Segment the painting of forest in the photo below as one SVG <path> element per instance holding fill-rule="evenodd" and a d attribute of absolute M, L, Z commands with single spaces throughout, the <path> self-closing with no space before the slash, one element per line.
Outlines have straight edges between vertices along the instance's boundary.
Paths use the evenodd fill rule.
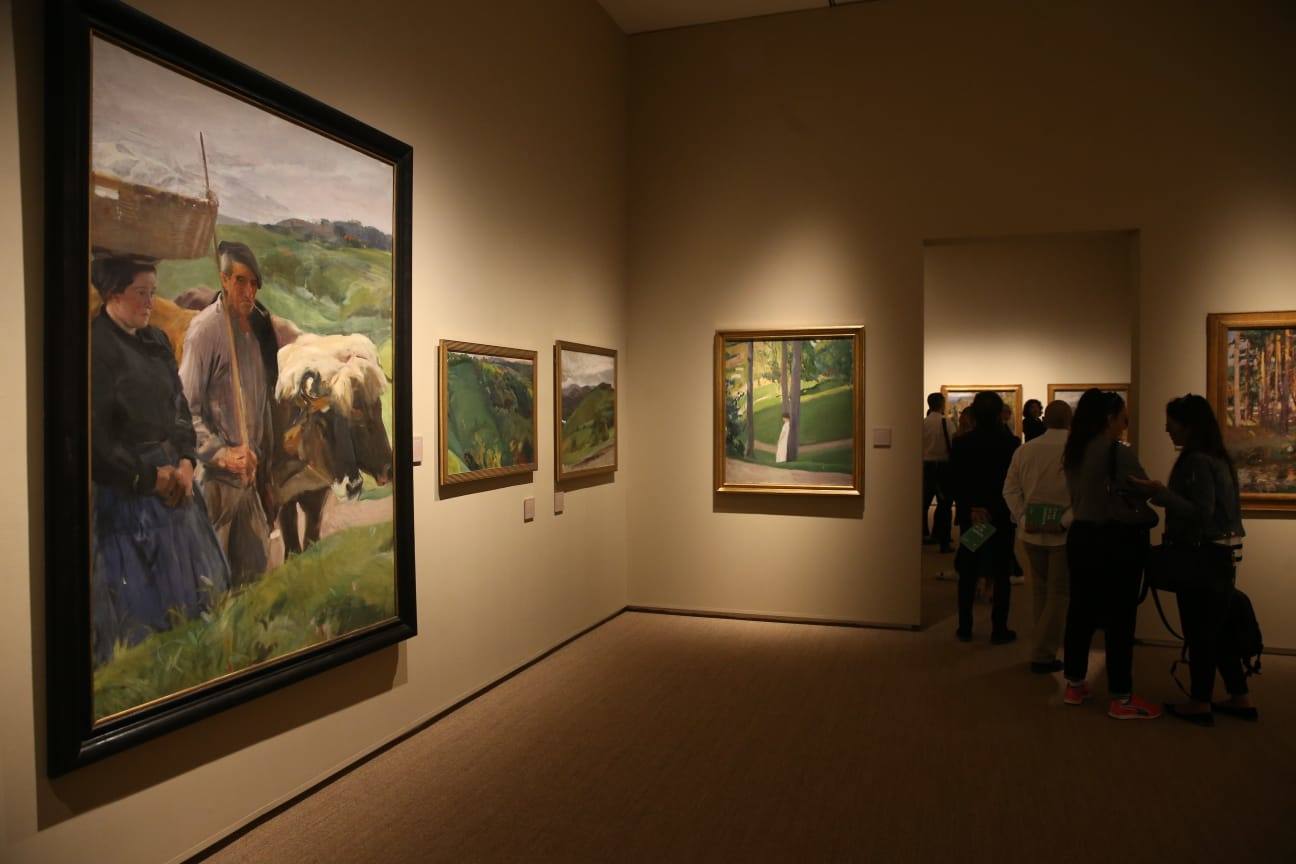
<path fill-rule="evenodd" d="M 616 351 L 560 342 L 556 345 L 555 360 L 557 402 L 556 409 L 557 472 L 559 480 L 581 475 L 614 471 L 617 463 Z"/>
<path fill-rule="evenodd" d="M 857 487 L 857 417 L 858 411 L 856 339 L 852 334 L 813 339 L 783 338 L 761 339 L 724 338 L 722 342 L 723 424 L 723 486 L 830 487 L 848 489 Z"/>
<path fill-rule="evenodd" d="M 1296 496 L 1296 334 L 1296 321 L 1290 327 L 1230 328 L 1226 331 L 1222 405 L 1216 404 L 1226 444 L 1237 467 L 1241 493 Z"/>
<path fill-rule="evenodd" d="M 536 417 L 535 413 L 536 365 L 534 352 L 516 351 L 443 342 L 442 375 L 442 482 L 447 483 L 534 470 L 536 465 Z"/>

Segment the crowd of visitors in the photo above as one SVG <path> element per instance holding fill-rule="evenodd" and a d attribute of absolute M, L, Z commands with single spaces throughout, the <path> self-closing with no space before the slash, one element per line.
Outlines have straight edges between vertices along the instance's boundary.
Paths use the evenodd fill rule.
<path fill-rule="evenodd" d="M 1227 630 L 1243 530 L 1236 472 L 1209 401 L 1192 393 L 1172 400 L 1166 407 L 1166 431 L 1180 453 L 1165 484 L 1149 477 L 1124 439 L 1129 423 L 1128 406 L 1119 394 L 1092 388 L 1084 393 L 1074 408 L 1060 399 L 1045 406 L 1033 398 L 1023 405 L 1023 444 L 998 393 L 982 391 L 956 419 L 947 416 L 944 396 L 930 393 L 923 428 L 923 541 L 953 554 L 958 580 L 956 638 L 970 642 L 978 585 L 988 585 L 991 601 L 991 644 L 1015 642 L 1008 620 L 1018 537 L 1032 577 L 1030 671 L 1041 674 L 1064 673 L 1064 703 L 1078 706 L 1092 697 L 1087 679 L 1090 645 L 1097 629 L 1104 633 L 1110 716 L 1117 719 L 1157 719 L 1164 709 L 1134 694 L 1133 645 L 1152 532 L 1161 519 L 1149 503 L 1165 510 L 1162 560 L 1184 570 L 1176 592 L 1192 678 L 1188 702 L 1165 705 L 1164 712 L 1198 725 L 1211 726 L 1216 712 L 1255 721 L 1259 713 L 1250 700 L 1242 658 Z M 1224 681 L 1229 699 L 1212 703 L 1216 671 Z M 960 528 L 956 544 L 951 525 Z"/>

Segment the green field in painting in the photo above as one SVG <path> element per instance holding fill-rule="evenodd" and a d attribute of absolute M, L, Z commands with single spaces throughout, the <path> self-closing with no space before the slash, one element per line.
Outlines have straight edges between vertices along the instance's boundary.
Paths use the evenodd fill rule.
<path fill-rule="evenodd" d="M 782 469 L 791 469 L 817 472 L 850 473 L 854 471 L 854 452 L 851 446 L 809 453 L 796 460 L 779 463 L 775 463 L 775 453 L 757 451 L 753 459 L 743 460 Z"/>
<path fill-rule="evenodd" d="M 568 415 L 563 418 L 562 447 L 561 453 L 564 466 L 574 466 L 608 449 L 614 443 L 615 431 L 615 391 L 609 386 L 603 385 L 591 389 Z"/>
<path fill-rule="evenodd" d="M 531 363 L 520 361 L 451 352 L 447 361 L 447 446 L 450 456 L 448 470 L 451 474 L 531 463 L 535 462 L 535 442 L 533 436 L 534 398 Z"/>
<path fill-rule="evenodd" d="M 171 630 L 157 633 L 129 648 L 119 646 L 110 660 L 94 672 L 94 717 L 105 717 L 356 630 L 395 616 L 393 533 L 392 522 L 343 530 L 327 537 L 246 588 L 217 597 L 209 610 L 196 619 L 179 621 Z"/>
<path fill-rule="evenodd" d="M 854 432 L 851 385 L 840 381 L 826 381 L 811 387 L 802 388 L 800 423 L 800 445 L 808 445 L 850 439 Z M 782 421 L 781 401 L 775 398 L 755 409 L 755 434 L 758 442 L 776 445 L 781 431 Z"/>

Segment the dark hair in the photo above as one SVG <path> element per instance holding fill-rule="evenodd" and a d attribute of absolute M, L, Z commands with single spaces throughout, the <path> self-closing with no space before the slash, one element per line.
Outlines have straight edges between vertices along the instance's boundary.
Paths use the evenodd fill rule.
<path fill-rule="evenodd" d="M 932 392 L 926 398 L 927 404 L 930 411 L 940 411 L 944 406 L 945 398 L 940 392 Z"/>
<path fill-rule="evenodd" d="M 1063 464 L 1065 469 L 1073 470 L 1079 466 L 1090 443 L 1105 432 L 1112 418 L 1124 408 L 1125 401 L 1118 393 L 1091 388 L 1082 393 L 1071 422 L 1070 432 L 1064 449 Z"/>
<path fill-rule="evenodd" d="M 261 273 L 255 256 L 251 249 L 244 243 L 233 241 L 221 241 L 218 246 L 218 254 L 221 268 L 221 272 L 228 275 L 232 272 L 232 263 L 238 263 L 244 265 L 253 273 L 259 286 L 263 284 Z"/>
<path fill-rule="evenodd" d="M 978 391 L 969 410 L 972 412 L 978 428 L 991 429 L 1002 423 L 1002 415 L 1005 405 L 1002 398 L 993 391 Z"/>
<path fill-rule="evenodd" d="M 1187 434 L 1182 453 L 1199 452 L 1224 460 L 1233 469 L 1233 462 L 1224 445 L 1222 432 L 1214 412 L 1208 400 L 1201 396 L 1192 393 L 1170 400 L 1166 407 L 1166 416 L 1185 428 Z"/>
<path fill-rule="evenodd" d="M 131 285 L 138 274 L 144 272 L 156 273 L 156 267 L 151 259 L 145 259 L 129 256 L 118 255 L 92 260 L 90 281 L 105 303 L 112 297 L 123 292 Z"/>
<path fill-rule="evenodd" d="M 1037 399 L 1032 398 L 1026 401 L 1023 406 L 1023 417 L 1030 410 L 1033 405 L 1043 410 L 1043 404 Z"/>

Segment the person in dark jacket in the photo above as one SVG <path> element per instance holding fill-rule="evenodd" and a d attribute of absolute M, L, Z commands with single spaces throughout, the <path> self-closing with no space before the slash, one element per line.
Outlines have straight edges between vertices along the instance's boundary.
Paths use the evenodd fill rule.
<path fill-rule="evenodd" d="M 1176 593 L 1190 665 L 1190 702 L 1165 705 L 1167 713 L 1198 725 L 1213 726 L 1212 710 L 1257 721 L 1258 711 L 1251 702 L 1241 658 L 1224 631 L 1235 578 L 1235 553 L 1239 550 L 1244 533 L 1236 471 L 1225 447 L 1217 418 L 1208 401 L 1200 395 L 1189 394 L 1170 401 L 1166 408 L 1166 431 L 1181 452 L 1172 469 L 1167 486 L 1153 480 L 1137 481 L 1151 496 L 1151 502 L 1166 509 L 1164 544 L 1187 548 L 1187 554 L 1175 558 L 1197 564 Z M 1211 705 L 1217 668 L 1230 696 L 1229 701 Z"/>
<path fill-rule="evenodd" d="M 1044 408 L 1040 400 L 1030 399 L 1025 402 L 1023 409 L 1023 426 L 1024 440 L 1028 442 L 1046 433 L 1047 427 L 1042 417 Z"/>
<path fill-rule="evenodd" d="M 1014 452 L 1021 442 L 1001 423 L 1003 399 L 991 390 L 977 393 L 970 409 L 975 418 L 975 429 L 955 439 L 952 446 L 951 473 L 960 531 L 967 532 L 974 524 L 989 523 L 995 531 L 975 552 L 961 544 L 954 560 L 958 575 L 958 605 L 959 621 L 956 636 L 964 642 L 972 637 L 972 612 L 978 578 L 988 579 L 993 585 L 992 627 L 991 640 L 992 644 L 1006 644 L 1016 639 L 1016 633 L 1007 627 L 1011 592 L 1009 578 L 1012 566 L 1011 515 L 1003 496 L 1004 481 Z"/>
<path fill-rule="evenodd" d="M 228 570 L 200 496 L 195 494 L 195 436 L 170 342 L 162 331 L 148 325 L 157 279 L 153 264 L 122 256 L 97 259 L 92 266 L 92 282 L 104 303 L 91 325 L 91 474 L 93 503 L 92 636 L 94 661 L 99 665 L 111 658 L 116 646 L 134 645 L 153 632 L 170 628 L 174 611 L 191 618 L 205 607 L 213 593 L 228 589 Z"/>

